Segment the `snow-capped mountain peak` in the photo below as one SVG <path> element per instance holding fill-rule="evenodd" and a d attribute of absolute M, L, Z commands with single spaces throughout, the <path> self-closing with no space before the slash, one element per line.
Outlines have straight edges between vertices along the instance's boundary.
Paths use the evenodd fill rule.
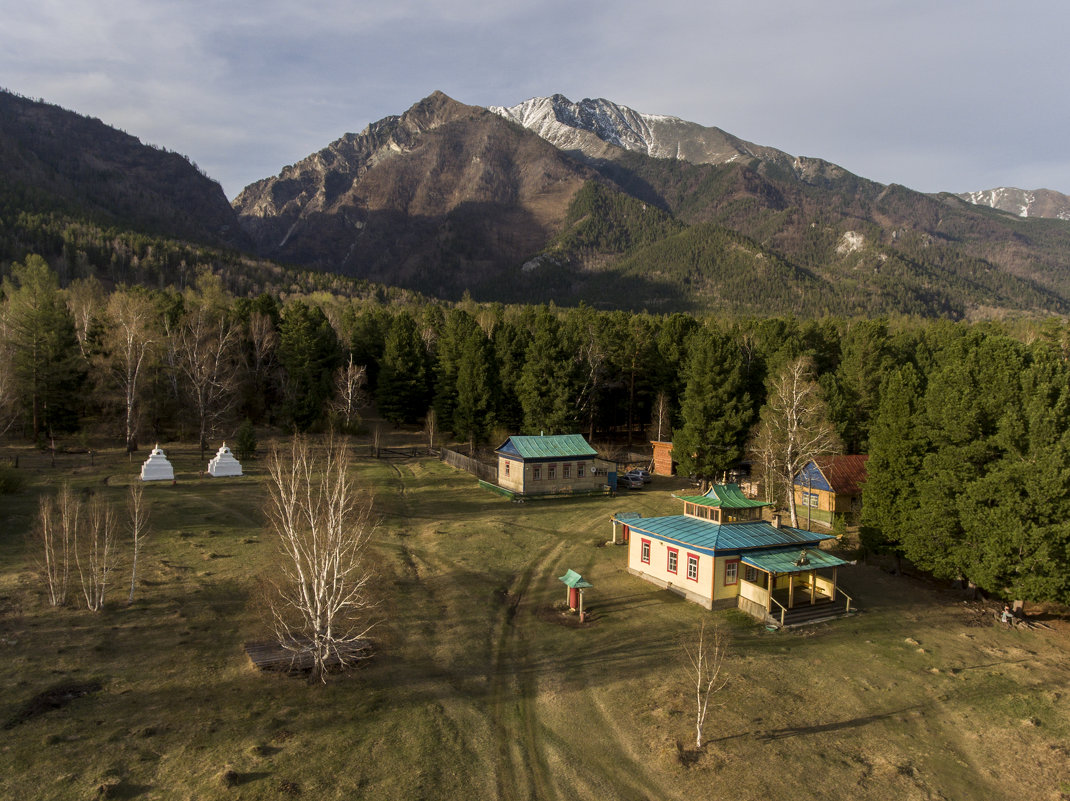
<path fill-rule="evenodd" d="M 657 157 L 676 157 L 675 149 L 670 150 L 658 138 L 656 128 L 665 123 L 687 125 L 677 117 L 645 114 L 604 99 L 585 99 L 577 103 L 559 94 L 548 97 L 536 97 L 511 107 L 491 106 L 489 110 L 532 131 L 561 149 L 582 149 L 583 132 L 594 134 L 598 139 L 621 148 Z"/>

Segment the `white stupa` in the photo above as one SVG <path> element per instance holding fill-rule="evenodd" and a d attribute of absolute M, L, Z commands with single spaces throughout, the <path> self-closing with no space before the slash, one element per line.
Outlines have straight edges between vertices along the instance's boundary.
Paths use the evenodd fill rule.
<path fill-rule="evenodd" d="M 209 460 L 208 473 L 214 477 L 242 476 L 242 467 L 231 451 L 224 442 L 213 459 Z"/>
<path fill-rule="evenodd" d="M 164 452 L 157 444 L 152 450 L 149 457 L 143 464 L 140 477 L 144 481 L 169 480 L 174 481 L 174 471 Z"/>

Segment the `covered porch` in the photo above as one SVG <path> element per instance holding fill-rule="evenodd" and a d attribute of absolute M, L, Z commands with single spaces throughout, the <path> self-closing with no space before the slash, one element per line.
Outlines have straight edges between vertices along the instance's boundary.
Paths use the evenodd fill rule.
<path fill-rule="evenodd" d="M 738 607 L 757 619 L 781 627 L 806 624 L 851 613 L 853 601 L 838 585 L 838 568 L 848 563 L 840 558 L 812 547 L 806 548 L 791 546 L 741 554 L 741 569 Z"/>

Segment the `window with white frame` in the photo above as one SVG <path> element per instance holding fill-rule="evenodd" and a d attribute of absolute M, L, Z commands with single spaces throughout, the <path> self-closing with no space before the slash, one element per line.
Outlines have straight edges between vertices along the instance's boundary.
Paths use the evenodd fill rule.
<path fill-rule="evenodd" d="M 541 480 L 541 467 L 537 465 L 532 467 L 532 480 L 534 481 Z"/>
<path fill-rule="evenodd" d="M 651 545 L 650 540 L 644 539 L 641 542 L 641 561 L 646 564 L 650 564 L 650 551 Z"/>
<path fill-rule="evenodd" d="M 577 464 L 577 478 L 582 479 L 585 475 L 585 466 L 582 462 Z"/>
<path fill-rule="evenodd" d="M 562 466 L 562 475 L 563 479 L 571 479 L 572 464 L 568 463 L 564 463 Z"/>
<path fill-rule="evenodd" d="M 698 574 L 699 560 L 697 555 L 688 553 L 687 558 L 687 578 L 694 581 L 698 581 Z"/>
<path fill-rule="evenodd" d="M 555 480 L 557 476 L 557 464 L 549 464 L 547 468 L 548 472 L 548 480 Z"/>
<path fill-rule="evenodd" d="M 729 560 L 724 563 L 724 585 L 732 585 L 737 583 L 739 560 Z"/>
<path fill-rule="evenodd" d="M 667 548 L 667 571 L 671 573 L 677 573 L 678 567 L 678 549 L 672 548 Z"/>

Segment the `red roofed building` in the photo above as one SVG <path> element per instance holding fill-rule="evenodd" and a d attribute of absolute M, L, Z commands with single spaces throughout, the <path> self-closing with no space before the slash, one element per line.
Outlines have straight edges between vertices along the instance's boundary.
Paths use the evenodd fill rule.
<path fill-rule="evenodd" d="M 830 524 L 834 515 L 856 516 L 861 504 L 862 485 L 865 480 L 868 455 L 837 455 L 810 462 L 796 475 L 794 482 L 795 499 L 800 518 Z"/>

